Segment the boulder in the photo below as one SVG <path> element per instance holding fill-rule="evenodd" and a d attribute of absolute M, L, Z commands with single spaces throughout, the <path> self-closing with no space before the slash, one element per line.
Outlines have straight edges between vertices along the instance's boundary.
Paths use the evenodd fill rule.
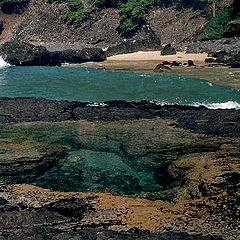
<path fill-rule="evenodd" d="M 171 62 L 165 61 L 163 61 L 162 64 L 167 65 L 171 65 Z"/>
<path fill-rule="evenodd" d="M 12 65 L 23 66 L 60 66 L 61 64 L 59 58 L 54 54 L 48 51 L 45 47 L 41 46 L 35 46 L 31 44 L 23 42 L 13 41 L 15 42 L 7 42 L 0 46 L 0 54 L 6 62 L 7 62 Z"/>
<path fill-rule="evenodd" d="M 180 66 L 182 64 L 176 61 L 173 61 L 171 65 L 172 66 Z"/>
<path fill-rule="evenodd" d="M 166 66 L 163 64 L 159 64 L 155 67 L 154 72 L 156 73 L 169 72 L 173 71 L 172 70 L 170 67 Z"/>
<path fill-rule="evenodd" d="M 216 59 L 212 58 L 206 58 L 205 61 L 205 63 L 216 63 Z"/>
<path fill-rule="evenodd" d="M 188 67 L 195 66 L 196 66 L 192 60 L 188 60 Z"/>
<path fill-rule="evenodd" d="M 80 63 L 92 61 L 93 62 L 97 62 L 106 60 L 106 54 L 102 49 L 98 48 L 86 48 L 82 50 L 69 50 L 54 52 L 53 54 L 59 59 L 61 63 Z"/>
<path fill-rule="evenodd" d="M 167 44 L 163 49 L 161 52 L 161 55 L 176 55 L 176 51 L 175 48 L 172 47 L 171 44 Z"/>

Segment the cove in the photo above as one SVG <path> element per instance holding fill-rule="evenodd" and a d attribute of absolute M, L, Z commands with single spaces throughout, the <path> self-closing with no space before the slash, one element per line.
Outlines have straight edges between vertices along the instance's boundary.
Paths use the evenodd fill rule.
<path fill-rule="evenodd" d="M 238 90 L 232 88 L 220 86 L 201 79 L 180 76 L 175 74 L 143 74 L 131 72 L 115 71 L 106 71 L 102 69 L 97 69 L 86 67 L 18 67 L 12 66 L 0 68 L 0 96 L 13 97 L 43 97 L 48 99 L 90 102 L 95 102 L 99 103 L 112 100 L 140 101 L 144 99 L 151 101 L 156 101 L 161 104 L 199 105 L 203 104 L 211 108 L 223 107 L 224 108 L 231 107 L 239 108 L 240 100 L 240 94 Z"/>

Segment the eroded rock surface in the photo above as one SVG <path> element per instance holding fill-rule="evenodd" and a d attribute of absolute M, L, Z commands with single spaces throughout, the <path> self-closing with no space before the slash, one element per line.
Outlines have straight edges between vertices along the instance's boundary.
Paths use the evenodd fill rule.
<path fill-rule="evenodd" d="M 148 102 L 130 103 L 119 101 L 108 102 L 97 106 L 89 103 L 84 103 L 28 98 L 9 99 L 1 97 L 0 102 L 1 123 L 0 130 L 0 169 L 1 173 L 0 194 L 0 239 L 111 239 L 217 239 L 232 240 L 239 239 L 240 214 L 239 210 L 240 184 L 240 169 L 239 110 L 210 110 L 204 107 L 162 106 Z M 26 184 L 19 185 L 14 183 L 31 183 L 66 192 L 54 191 Z M 96 165 L 93 165 L 93 159 L 88 156 L 96 158 Z M 69 192 L 69 186 L 76 192 Z M 85 193 L 81 193 L 77 189 L 83 189 Z M 131 186 L 138 191 L 133 192 Z M 59 188 L 65 184 L 65 189 Z M 87 188 L 81 188 L 81 184 Z"/>

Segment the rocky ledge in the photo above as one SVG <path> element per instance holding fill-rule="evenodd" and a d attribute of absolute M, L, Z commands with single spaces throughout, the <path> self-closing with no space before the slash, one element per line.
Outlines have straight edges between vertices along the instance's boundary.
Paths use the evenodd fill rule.
<path fill-rule="evenodd" d="M 114 101 L 101 104 L 59 101 L 31 98 L 0 98 L 0 173 L 0 239 L 128 239 L 167 239 L 231 240 L 239 239 L 240 233 L 240 169 L 239 110 L 210 110 L 204 107 L 170 106 L 162 106 L 144 101 L 139 103 L 133 102 Z M 111 162 L 114 166 L 113 171 L 108 167 L 107 158 L 103 158 L 106 163 L 103 170 L 100 156 L 103 152 L 111 155 Z M 72 192 L 74 183 L 77 191 L 84 181 L 88 184 L 93 183 L 93 188 L 84 192 L 78 191 Z M 93 153 L 98 153 L 95 165 L 86 158 Z M 111 188 L 115 185 L 125 187 L 125 195 Z M 48 186 L 55 191 L 31 185 L 29 183 L 40 186 Z M 117 170 L 116 160 L 119 160 L 121 170 Z M 61 191 L 63 184 L 71 191 Z M 128 190 L 132 187 L 139 190 L 134 193 Z M 107 183 L 99 187 L 95 184 Z M 136 172 L 141 172 L 140 178 Z"/>
<path fill-rule="evenodd" d="M 197 107 L 173 105 L 164 105 L 162 106 L 153 102 L 144 101 L 138 102 L 110 101 L 99 104 L 92 103 L 76 102 L 49 100 L 42 98 L 14 98 L 0 97 L 0 124 L 8 123 L 31 122 L 41 121 L 50 122 L 73 121 L 83 120 L 94 121 L 114 121 L 125 120 L 148 119 L 158 118 L 173 120 L 177 123 L 173 124 L 177 127 L 192 131 L 198 133 L 202 133 L 211 136 L 238 137 L 240 136 L 240 131 L 239 110 L 231 109 L 209 109 L 203 106 Z"/>

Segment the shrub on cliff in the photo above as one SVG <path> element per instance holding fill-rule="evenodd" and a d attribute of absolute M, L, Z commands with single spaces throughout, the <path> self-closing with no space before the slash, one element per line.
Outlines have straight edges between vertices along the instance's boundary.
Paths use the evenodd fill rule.
<path fill-rule="evenodd" d="M 30 0 L 0 0 L 0 8 L 1 12 L 9 14 L 14 13 L 18 14 L 22 13 L 29 4 Z"/>
<path fill-rule="evenodd" d="M 118 29 L 120 33 L 124 36 L 130 36 L 134 34 L 144 23 L 144 19 L 149 10 L 151 6 L 153 6 L 154 1 L 148 0 L 128 0 L 126 4 L 121 4 L 119 7 L 120 21 L 120 25 Z"/>
<path fill-rule="evenodd" d="M 68 0 L 67 3 L 68 7 L 68 11 L 66 13 L 66 19 L 68 23 L 73 25 L 78 26 L 87 18 L 88 14 L 90 11 L 90 9 L 84 8 L 83 4 L 81 0 Z"/>
<path fill-rule="evenodd" d="M 201 36 L 200 35 L 199 40 L 207 40 L 218 39 L 222 38 L 224 33 L 227 29 L 228 28 L 228 24 L 230 21 L 231 20 L 230 13 L 229 9 L 225 8 L 224 8 L 217 13 L 216 17 L 214 17 L 209 21 L 205 30 Z"/>

